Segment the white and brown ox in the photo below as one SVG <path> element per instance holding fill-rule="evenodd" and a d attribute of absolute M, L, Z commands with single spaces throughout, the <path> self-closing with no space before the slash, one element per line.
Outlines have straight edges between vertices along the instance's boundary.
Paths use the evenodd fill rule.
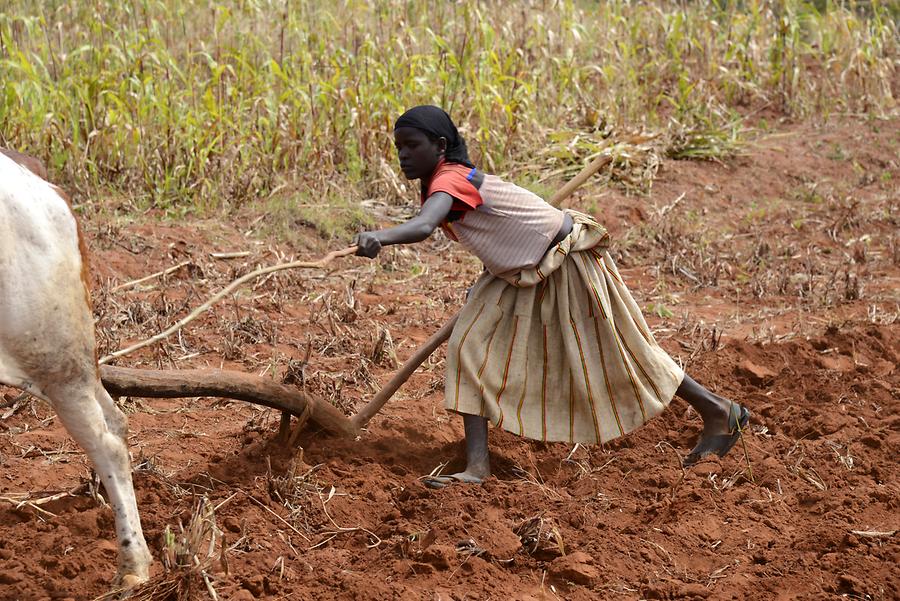
<path fill-rule="evenodd" d="M 14 386 L 51 403 L 65 428 L 87 453 L 102 481 L 114 512 L 118 543 L 118 563 L 117 584 L 133 586 L 147 579 L 151 557 L 142 533 L 132 482 L 130 462 L 126 442 L 127 420 L 101 384 L 95 350 L 94 324 L 89 299 L 85 250 L 75 218 L 61 190 L 38 176 L 43 169 L 39 162 L 14 152 L 0 151 L 0 383 Z"/>

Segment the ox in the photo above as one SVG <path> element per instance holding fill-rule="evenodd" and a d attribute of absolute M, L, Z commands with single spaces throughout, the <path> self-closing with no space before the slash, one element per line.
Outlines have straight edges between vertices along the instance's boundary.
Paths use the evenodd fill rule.
<path fill-rule="evenodd" d="M 94 324 L 89 299 L 85 250 L 75 218 L 61 190 L 39 177 L 43 168 L 38 161 L 11 151 L 2 151 L 0 155 L 0 383 L 16 387 L 50 402 L 67 431 L 87 453 L 104 485 L 114 513 L 118 542 L 118 561 L 117 584 L 130 587 L 147 580 L 151 557 L 142 532 L 132 484 L 130 462 L 126 442 L 127 420 L 101 384 L 95 350 Z"/>

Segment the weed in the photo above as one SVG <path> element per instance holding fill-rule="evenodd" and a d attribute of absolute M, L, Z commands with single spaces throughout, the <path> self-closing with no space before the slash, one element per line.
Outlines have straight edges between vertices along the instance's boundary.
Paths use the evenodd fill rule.
<path fill-rule="evenodd" d="M 162 536 L 162 562 L 166 572 L 152 578 L 147 582 L 128 592 L 127 597 L 139 601 L 186 601 L 207 596 L 214 601 L 219 600 L 214 586 L 215 578 L 211 572 L 220 569 L 228 573 L 226 549 L 223 543 L 223 535 L 216 525 L 214 508 L 205 496 L 196 502 L 186 528 L 180 522 L 176 530 L 166 526 Z M 93 601 L 108 601 L 121 598 L 122 590 L 113 590 Z"/>
<path fill-rule="evenodd" d="M 839 144 L 835 143 L 831 147 L 830 151 L 825 155 L 830 159 L 836 161 L 843 161 L 847 160 L 848 156 L 844 150 Z"/>
<path fill-rule="evenodd" d="M 661 318 L 670 318 L 674 316 L 673 311 L 663 304 L 659 303 L 655 303 L 650 305 L 645 309 L 647 313 L 656 315 Z"/>

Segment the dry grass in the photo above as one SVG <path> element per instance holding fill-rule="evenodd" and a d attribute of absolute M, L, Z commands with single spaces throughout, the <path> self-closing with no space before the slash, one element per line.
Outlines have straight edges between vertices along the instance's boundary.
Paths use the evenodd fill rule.
<path fill-rule="evenodd" d="M 214 587 L 216 570 L 228 574 L 226 550 L 222 533 L 216 525 L 215 509 L 206 497 L 200 497 L 195 503 L 186 527 L 179 522 L 176 531 L 167 525 L 163 535 L 162 547 L 160 551 L 164 573 L 129 591 L 118 589 L 97 597 L 94 601 L 108 601 L 125 597 L 134 601 L 194 601 L 198 599 L 207 598 L 218 601 L 219 597 Z"/>
<path fill-rule="evenodd" d="M 522 521 L 512 531 L 520 538 L 524 550 L 531 555 L 539 555 L 543 557 L 551 557 L 562 556 L 566 554 L 566 549 L 560 527 L 551 519 L 546 519 L 541 516 L 535 516 Z"/>

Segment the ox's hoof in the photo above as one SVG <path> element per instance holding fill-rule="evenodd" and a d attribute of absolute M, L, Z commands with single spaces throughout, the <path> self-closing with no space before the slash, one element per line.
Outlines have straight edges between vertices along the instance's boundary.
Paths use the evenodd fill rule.
<path fill-rule="evenodd" d="M 117 599 L 126 599 L 140 586 L 149 580 L 149 576 L 142 576 L 130 574 L 117 574 L 112 584 L 113 592 Z"/>
<path fill-rule="evenodd" d="M 119 583 L 121 587 L 127 589 L 134 588 L 147 581 L 148 578 L 139 576 L 132 574 L 126 574 L 119 579 Z"/>

